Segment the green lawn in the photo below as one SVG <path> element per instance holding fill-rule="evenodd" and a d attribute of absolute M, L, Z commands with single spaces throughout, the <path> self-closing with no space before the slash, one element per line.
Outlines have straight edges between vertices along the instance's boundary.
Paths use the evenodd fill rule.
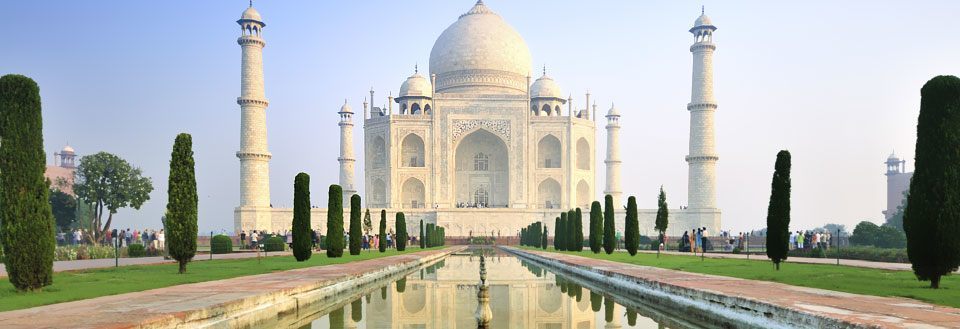
<path fill-rule="evenodd" d="M 940 290 L 929 289 L 929 282 L 918 281 L 911 271 L 895 271 L 832 265 L 792 263 L 788 262 L 781 265 L 781 271 L 775 271 L 771 262 L 752 260 L 707 258 L 702 261 L 698 256 L 674 255 L 661 255 L 658 260 L 656 254 L 638 253 L 635 257 L 623 252 L 593 254 L 588 248 L 583 252 L 561 252 L 563 253 L 619 262 L 663 268 L 681 271 L 726 276 L 747 279 L 777 282 L 792 285 L 824 289 L 865 295 L 906 297 L 941 305 L 960 307 L 960 277 L 951 275 L 943 278 Z M 551 247 L 548 251 L 555 252 Z M 523 247 L 530 250 L 534 248 Z"/>
<path fill-rule="evenodd" d="M 77 300 L 146 290 L 176 285 L 209 281 L 316 266 L 339 264 L 360 260 L 365 260 L 425 250 L 414 247 L 400 253 L 392 249 L 382 253 L 371 251 L 352 257 L 346 250 L 342 258 L 327 258 L 325 252 L 314 252 L 311 258 L 304 262 L 297 262 L 293 256 L 274 256 L 262 258 L 259 264 L 257 259 L 211 260 L 192 262 L 188 265 L 186 274 L 181 275 L 177 274 L 177 264 L 140 265 L 55 273 L 52 286 L 45 287 L 42 291 L 23 293 L 17 292 L 6 278 L 0 278 L 0 311 L 6 311 Z M 443 247 L 426 248 L 426 250 L 440 249 Z"/>

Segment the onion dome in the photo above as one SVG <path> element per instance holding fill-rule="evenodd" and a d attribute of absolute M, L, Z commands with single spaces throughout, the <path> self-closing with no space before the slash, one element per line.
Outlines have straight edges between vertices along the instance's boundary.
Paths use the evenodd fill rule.
<path fill-rule="evenodd" d="M 399 98 L 412 97 L 423 97 L 432 98 L 432 87 L 428 79 L 416 73 L 406 79 L 402 84 L 399 91 Z"/>
<path fill-rule="evenodd" d="M 263 22 L 261 16 L 258 11 L 251 6 L 250 6 L 242 13 L 241 20 L 250 20 L 259 22 Z"/>
<path fill-rule="evenodd" d="M 530 90 L 531 98 L 553 98 L 563 100 L 562 92 L 558 84 L 550 77 L 545 74 L 539 78 L 531 85 Z"/>
<path fill-rule="evenodd" d="M 344 103 L 341 107 L 339 111 L 341 113 L 353 113 L 351 106 L 348 103 L 346 99 L 345 99 Z"/>
<path fill-rule="evenodd" d="M 611 108 L 609 109 L 607 115 L 605 115 L 609 117 L 612 116 L 620 116 L 620 114 L 619 112 L 614 105 L 615 104 L 611 104 Z"/>
<path fill-rule="evenodd" d="M 70 154 L 71 154 L 75 153 L 75 151 L 71 146 L 67 145 L 62 149 L 61 153 Z"/>

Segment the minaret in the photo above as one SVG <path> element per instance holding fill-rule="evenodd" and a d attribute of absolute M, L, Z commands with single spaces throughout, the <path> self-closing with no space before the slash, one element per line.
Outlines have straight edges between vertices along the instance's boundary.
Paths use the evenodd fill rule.
<path fill-rule="evenodd" d="M 340 119 L 339 124 L 340 128 L 340 157 L 337 159 L 340 164 L 340 172 L 339 183 L 342 188 L 344 204 L 345 208 L 349 206 L 349 200 L 352 195 L 357 193 L 354 184 L 354 167 L 355 161 L 353 147 L 353 140 L 352 136 L 353 126 L 352 118 L 353 112 L 346 100 L 338 112 Z"/>
<path fill-rule="evenodd" d="M 607 150 L 605 163 L 606 165 L 606 189 L 603 195 L 611 195 L 614 201 L 614 207 L 616 208 L 622 200 L 622 191 L 620 187 L 620 174 L 621 164 L 619 146 L 620 115 L 613 104 L 606 115 L 607 121 L 606 129 L 607 131 Z"/>
<path fill-rule="evenodd" d="M 237 41 L 242 50 L 241 77 L 241 96 L 236 99 L 241 109 L 241 133 L 240 150 L 236 154 L 241 163 L 240 202 L 237 214 L 256 214 L 251 218 L 244 215 L 236 217 L 238 229 L 269 229 L 270 190 L 269 185 L 269 162 L 271 155 L 267 148 L 266 111 L 268 104 L 264 94 L 264 84 L 262 62 L 262 53 L 265 43 L 261 35 L 265 25 L 259 13 L 251 6 L 242 13 L 242 18 L 236 22 L 241 26 L 242 33 Z M 266 216 L 260 216 L 262 210 Z"/>
<path fill-rule="evenodd" d="M 692 209 L 717 209 L 716 196 L 716 174 L 715 167 L 719 157 L 715 149 L 714 114 L 718 107 L 713 94 L 713 80 L 712 59 L 716 46 L 713 42 L 712 33 L 717 29 L 703 12 L 689 31 L 694 35 L 694 44 L 689 48 L 693 55 L 692 86 L 691 100 L 687 107 L 690 115 L 689 155 L 685 158 L 689 165 L 688 188 L 688 206 Z"/>

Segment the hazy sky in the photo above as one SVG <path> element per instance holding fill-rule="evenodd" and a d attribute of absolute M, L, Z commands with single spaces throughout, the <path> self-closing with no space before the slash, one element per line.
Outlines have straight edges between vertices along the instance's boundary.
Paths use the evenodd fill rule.
<path fill-rule="evenodd" d="M 511 23 L 528 42 L 536 69 L 543 65 L 580 108 L 588 88 L 604 112 L 614 101 L 622 114 L 623 188 L 645 208 L 655 208 L 658 186 L 664 185 L 672 208 L 686 204 L 687 155 L 692 37 L 688 31 L 703 5 L 716 26 L 715 85 L 719 107 L 716 116 L 720 205 L 725 229 L 763 228 L 776 151 L 789 148 L 793 155 L 792 228 L 812 228 L 832 221 L 850 226 L 866 218 L 880 223 L 885 205 L 884 160 L 892 150 L 907 158 L 911 172 L 920 86 L 937 74 L 959 74 L 955 19 L 959 1 L 704 1 L 486 1 L 487 5 Z M 121 227 L 157 227 L 165 206 L 169 156 L 176 133 L 193 133 L 198 178 L 201 232 L 233 228 L 233 208 L 239 203 L 239 124 L 240 52 L 237 21 L 247 1 L 116 1 L 7 1 L 2 4 L 0 74 L 20 73 L 38 81 L 43 99 L 45 147 L 49 158 L 68 142 L 81 154 L 110 151 L 141 167 L 155 182 L 150 202 L 138 211 L 122 210 L 114 220 Z M 254 3 L 266 22 L 264 60 L 267 96 L 272 199 L 277 207 L 291 206 L 293 178 L 300 170 L 312 175 L 313 204 L 324 205 L 326 186 L 338 180 L 338 110 L 346 97 L 357 111 L 371 86 L 379 92 L 375 104 L 381 107 L 418 63 L 425 71 L 434 40 L 474 1 L 262 1 Z M 603 129 L 598 129 L 598 159 L 602 162 L 605 138 Z M 598 162 L 598 192 L 603 190 L 603 165 Z M 362 138 L 357 138 L 356 153 L 362 156 Z"/>

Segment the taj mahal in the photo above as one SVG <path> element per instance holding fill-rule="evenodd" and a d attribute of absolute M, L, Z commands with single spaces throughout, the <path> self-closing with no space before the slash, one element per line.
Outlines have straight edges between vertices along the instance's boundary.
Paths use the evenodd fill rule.
<path fill-rule="evenodd" d="M 357 169 L 361 170 L 363 207 L 375 214 L 386 208 L 391 227 L 395 212 L 405 213 L 411 234 L 419 233 L 419 220 L 445 227 L 448 236 L 487 235 L 514 235 L 531 222 L 543 221 L 550 227 L 560 212 L 578 207 L 589 213 L 590 204 L 608 194 L 614 198 L 618 230 L 622 231 L 626 197 L 620 182 L 621 165 L 619 136 L 621 112 L 613 106 L 600 111 L 587 92 L 577 108 L 571 95 L 563 93 L 559 83 L 544 70 L 534 70 L 530 51 L 521 34 L 480 0 L 439 35 L 430 52 L 428 73 L 417 69 L 401 83 L 398 95 L 386 95 L 387 107 L 371 106 L 380 96 L 371 89 L 359 112 L 346 102 L 336 112 L 340 131 L 339 178 L 345 204 L 357 192 Z M 238 41 L 242 51 L 240 108 L 241 116 L 240 171 L 241 199 L 234 213 L 236 231 L 264 230 L 279 231 L 291 228 L 293 210 L 270 206 L 269 163 L 273 160 L 268 150 L 266 122 L 269 104 L 264 92 L 262 51 L 266 44 L 261 32 L 267 25 L 252 4 L 237 21 L 242 31 Z M 688 166 L 688 206 L 670 209 L 670 235 L 678 235 L 692 227 L 705 227 L 713 234 L 721 228 L 721 213 L 717 205 L 714 115 L 718 106 L 713 94 L 712 58 L 716 47 L 712 37 L 716 28 L 705 14 L 696 19 L 690 31 L 694 40 L 689 49 L 693 58 L 691 101 L 685 106 L 690 115 Z M 640 209 L 639 214 L 641 234 L 652 234 L 657 209 Z M 354 129 L 358 124 L 362 129 L 364 168 L 355 168 Z M 326 209 L 314 208 L 311 215 L 313 228 L 326 227 Z M 597 152 L 598 128 L 605 131 L 606 149 L 601 162 Z M 607 166 L 602 187 L 597 179 L 597 167 Z M 635 187 L 635 190 L 654 190 L 656 186 Z"/>

